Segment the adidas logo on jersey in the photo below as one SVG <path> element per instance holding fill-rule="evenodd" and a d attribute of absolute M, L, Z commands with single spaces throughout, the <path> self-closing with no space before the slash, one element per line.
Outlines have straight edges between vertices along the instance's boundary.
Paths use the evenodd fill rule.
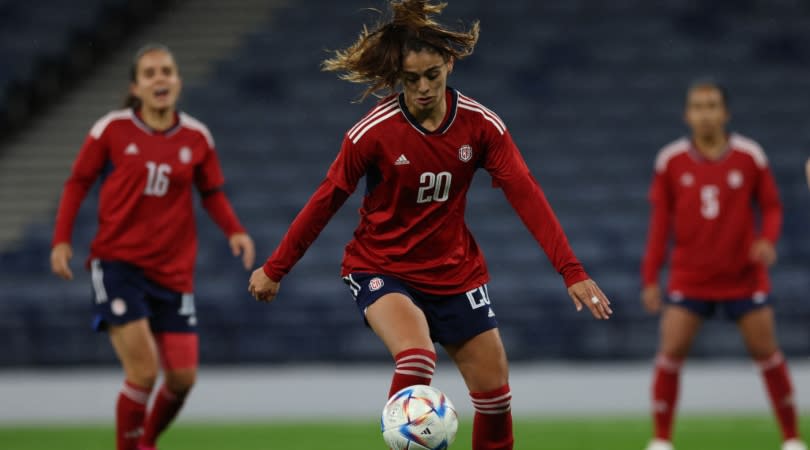
<path fill-rule="evenodd" d="M 406 165 L 410 164 L 409 160 L 406 158 L 404 154 L 401 154 L 397 159 L 394 164 L 397 165 Z"/>
<path fill-rule="evenodd" d="M 137 146 L 133 143 L 132 143 L 128 145 L 124 151 L 125 156 L 126 155 L 135 155 L 139 154 L 139 151 Z"/>

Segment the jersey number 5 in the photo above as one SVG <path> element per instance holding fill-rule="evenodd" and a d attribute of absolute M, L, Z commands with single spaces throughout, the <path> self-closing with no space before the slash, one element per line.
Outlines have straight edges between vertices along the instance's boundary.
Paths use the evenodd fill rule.
<path fill-rule="evenodd" d="M 701 214 L 705 219 L 712 220 L 718 217 L 720 208 L 719 198 L 719 190 L 717 186 L 713 185 L 705 185 L 700 189 L 701 203 Z"/>
<path fill-rule="evenodd" d="M 421 204 L 433 201 L 438 202 L 444 202 L 448 200 L 452 177 L 452 173 L 444 171 L 437 174 L 430 172 L 425 172 L 420 175 L 420 187 L 418 191 L 417 203 Z"/>
<path fill-rule="evenodd" d="M 146 186 L 143 195 L 160 197 L 164 196 L 167 192 L 169 185 L 169 179 L 167 175 L 171 172 L 171 166 L 163 163 L 159 165 L 151 161 L 145 163 L 148 171 L 148 176 Z"/>

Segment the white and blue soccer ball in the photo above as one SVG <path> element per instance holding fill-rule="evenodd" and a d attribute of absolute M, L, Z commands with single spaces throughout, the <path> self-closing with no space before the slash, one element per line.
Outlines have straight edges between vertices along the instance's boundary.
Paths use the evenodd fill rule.
<path fill-rule="evenodd" d="M 436 388 L 425 385 L 415 385 L 400 390 L 389 399 L 382 412 L 381 425 L 383 437 L 387 445 L 393 450 L 441 450 L 448 449 L 455 439 L 458 426 L 458 418 L 455 408 L 449 398 Z"/>

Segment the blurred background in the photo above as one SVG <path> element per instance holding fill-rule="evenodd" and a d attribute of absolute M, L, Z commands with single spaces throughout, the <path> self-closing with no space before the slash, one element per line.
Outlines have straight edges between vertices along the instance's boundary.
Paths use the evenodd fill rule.
<path fill-rule="evenodd" d="M 469 194 L 468 223 L 486 255 L 492 278 L 489 289 L 510 359 L 530 377 L 536 367 L 599 367 L 620 371 L 637 366 L 637 398 L 645 403 L 648 364 L 656 349 L 657 319 L 644 314 L 638 301 L 640 260 L 645 242 L 648 210 L 647 193 L 657 149 L 687 132 L 681 120 L 686 86 L 696 77 L 713 76 L 728 86 L 734 129 L 759 141 L 768 153 L 786 208 L 779 263 L 773 270 L 773 297 L 783 351 L 797 362 L 810 355 L 810 197 L 802 170 L 810 151 L 810 2 L 799 0 L 618 0 L 607 2 L 592 0 L 451 0 L 443 22 L 482 20 L 481 38 L 474 55 L 456 65 L 449 84 L 491 108 L 503 118 L 561 220 L 576 253 L 613 302 L 615 317 L 602 323 L 574 311 L 561 280 L 498 189 L 491 189 L 489 176 L 482 170 Z M 0 373 L 15 374 L 82 368 L 88 373 L 115 373 L 115 359 L 106 337 L 90 331 L 91 292 L 89 274 L 81 269 L 96 227 L 96 190 L 85 200 L 74 229 L 74 282 L 59 281 L 49 270 L 50 241 L 60 190 L 86 133 L 97 118 L 122 104 L 132 55 L 144 42 L 161 41 L 174 50 L 185 85 L 180 108 L 206 123 L 212 131 L 227 179 L 226 192 L 257 245 L 260 262 L 270 254 L 337 154 L 343 134 L 374 102 L 352 103 L 363 90 L 318 70 L 328 51 L 351 44 L 364 23 L 372 24 L 378 17 L 366 7 L 386 8 L 379 0 L 231 0 L 136 1 L 132 0 L 0 0 L 0 343 Z M 203 365 L 226 367 L 346 367 L 356 363 L 381 368 L 380 386 L 386 385 L 390 356 L 361 320 L 339 275 L 343 249 L 356 225 L 361 194 L 352 197 L 286 279 L 276 303 L 260 306 L 246 292 L 248 276 L 214 224 L 198 209 L 200 245 L 196 276 L 196 294 Z M 723 359 L 736 373 L 747 356 L 732 324 L 717 319 L 707 324 L 693 350 L 696 359 Z M 755 387 L 754 371 L 742 366 Z"/>

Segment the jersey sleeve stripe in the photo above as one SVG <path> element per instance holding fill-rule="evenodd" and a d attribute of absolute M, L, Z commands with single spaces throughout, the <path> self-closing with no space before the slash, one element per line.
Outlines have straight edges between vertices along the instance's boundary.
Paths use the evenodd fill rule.
<path fill-rule="evenodd" d="M 132 109 L 124 109 L 122 110 L 116 110 L 110 112 L 95 122 L 89 133 L 94 139 L 99 139 L 111 122 L 124 119 L 132 119 Z"/>
<path fill-rule="evenodd" d="M 768 165 L 768 159 L 763 149 L 757 142 L 738 134 L 733 134 L 730 139 L 730 143 L 732 148 L 743 152 L 751 156 L 759 168 L 766 168 Z"/>
<path fill-rule="evenodd" d="M 391 101 L 379 106 L 373 110 L 362 119 L 349 130 L 347 134 L 351 138 L 364 126 L 368 123 L 374 120 L 384 114 L 390 112 L 392 108 L 398 108 L 398 103 L 395 99 Z"/>
<path fill-rule="evenodd" d="M 181 113 L 180 116 L 181 125 L 188 128 L 199 132 L 203 134 L 206 139 L 208 144 L 211 149 L 215 148 L 214 139 L 206 125 L 201 122 L 193 117 L 185 113 Z"/>
<path fill-rule="evenodd" d="M 459 95 L 459 101 L 471 106 L 479 108 L 487 115 L 498 122 L 504 130 L 507 128 L 505 124 L 502 120 L 497 114 L 480 103 L 460 94 Z"/>
<path fill-rule="evenodd" d="M 395 107 L 395 109 L 367 124 L 362 128 L 356 131 L 355 137 L 349 136 L 353 143 L 356 144 L 360 139 L 363 135 L 379 123 L 395 115 L 399 114 L 399 109 Z"/>
<path fill-rule="evenodd" d="M 459 102 L 458 107 L 464 109 L 477 112 L 481 114 L 487 121 L 491 122 L 502 136 L 505 132 L 505 128 L 502 123 L 498 120 L 494 119 L 488 115 L 481 109 L 476 107 L 470 106 L 465 103 Z"/>
<path fill-rule="evenodd" d="M 671 143 L 660 150 L 656 158 L 655 165 L 655 170 L 660 173 L 665 171 L 670 160 L 676 156 L 689 150 L 690 146 L 689 140 L 685 138 L 681 138 Z"/>

